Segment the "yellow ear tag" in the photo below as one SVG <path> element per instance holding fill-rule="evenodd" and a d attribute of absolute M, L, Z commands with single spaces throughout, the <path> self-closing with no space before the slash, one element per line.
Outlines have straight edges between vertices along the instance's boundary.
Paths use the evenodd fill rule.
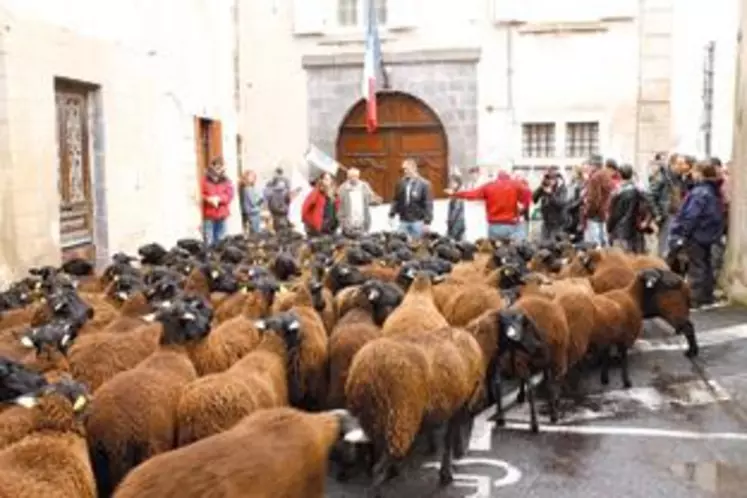
<path fill-rule="evenodd" d="M 282 284 L 279 288 L 279 294 L 281 295 L 286 294 L 289 292 L 287 288 L 283 285 Z"/>
<path fill-rule="evenodd" d="M 242 293 L 240 294 L 248 294 L 248 289 L 246 287 L 242 287 L 240 292 Z"/>
<path fill-rule="evenodd" d="M 74 412 L 78 412 L 80 411 L 86 406 L 87 402 L 86 397 L 83 395 L 79 395 L 75 401 L 73 408 Z"/>

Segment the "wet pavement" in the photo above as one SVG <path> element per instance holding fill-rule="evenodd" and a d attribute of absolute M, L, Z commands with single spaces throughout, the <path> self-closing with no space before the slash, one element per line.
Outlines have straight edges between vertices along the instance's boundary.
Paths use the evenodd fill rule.
<path fill-rule="evenodd" d="M 684 341 L 658 322 L 650 322 L 630 358 L 630 370 L 634 388 L 623 390 L 618 369 L 610 371 L 610 384 L 602 389 L 596 372 L 589 372 L 582 385 L 585 396 L 580 403 L 562 400 L 563 417 L 557 425 L 550 426 L 545 415 L 540 414 L 540 434 L 530 433 L 526 406 L 513 403 L 506 415 L 506 428 L 493 429 L 489 410 L 477 416 L 469 453 L 457 466 L 456 483 L 443 489 L 438 486 L 438 455 L 429 458 L 419 453 L 406 465 L 402 475 L 389 482 L 384 495 L 388 498 L 496 498 L 514 496 L 545 498 L 658 498 L 707 497 L 732 498 L 747 497 L 747 309 L 723 308 L 692 313 L 701 344 L 701 355 L 693 362 L 684 357 Z M 364 475 L 342 484 L 330 477 L 327 494 L 330 498 L 365 497 L 367 481 Z M 516 394 L 504 391 L 504 399 L 513 400 Z"/>

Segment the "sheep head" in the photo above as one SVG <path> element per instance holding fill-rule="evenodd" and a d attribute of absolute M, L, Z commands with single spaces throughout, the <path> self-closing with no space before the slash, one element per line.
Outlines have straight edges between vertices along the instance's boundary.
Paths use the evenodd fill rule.
<path fill-rule="evenodd" d="M 400 305 L 404 296 L 403 292 L 395 286 L 378 280 L 373 279 L 366 282 L 360 286 L 356 293 L 356 304 L 362 308 L 370 311 L 374 322 L 380 327 L 392 311 Z"/>
<path fill-rule="evenodd" d="M 691 296 L 690 288 L 686 281 L 674 272 L 657 268 L 648 268 L 640 271 L 637 276 L 638 285 L 643 288 L 639 296 L 639 305 L 642 309 L 644 318 L 660 317 L 672 325 L 678 333 L 690 322 L 689 312 Z"/>
<path fill-rule="evenodd" d="M 529 316 L 520 309 L 512 308 L 506 310 L 502 310 L 498 315 L 498 325 L 499 329 L 498 348 L 500 355 L 510 351 L 521 351 L 533 356 L 545 349 L 545 345 L 541 339 L 535 323 Z"/>
<path fill-rule="evenodd" d="M 666 258 L 666 262 L 673 272 L 683 277 L 688 274 L 689 266 L 689 257 L 688 257 L 686 244 L 684 239 L 677 239 L 672 244 Z"/>
<path fill-rule="evenodd" d="M 140 278 L 132 275 L 124 275 L 111 283 L 106 290 L 107 296 L 120 303 L 121 303 L 129 299 L 135 293 L 143 290 L 144 286 Z"/>
<path fill-rule="evenodd" d="M 94 317 L 94 312 L 93 308 L 82 300 L 78 295 L 74 289 L 63 288 L 56 291 L 48 298 L 48 305 L 52 312 L 53 317 L 63 319 L 70 320 L 76 327 L 80 328 L 89 320 Z"/>
<path fill-rule="evenodd" d="M 331 291 L 335 294 L 347 287 L 362 284 L 366 279 L 362 272 L 357 268 L 345 263 L 336 263 L 328 269 L 326 279 Z"/>
<path fill-rule="evenodd" d="M 280 313 L 264 319 L 256 321 L 254 324 L 256 329 L 263 333 L 273 333 L 280 337 L 286 345 L 288 351 L 296 351 L 301 342 L 301 324 L 296 314 L 291 311 Z"/>
<path fill-rule="evenodd" d="M 14 404 L 35 411 L 34 418 L 36 428 L 49 431 L 68 432 L 73 432 L 84 436 L 83 418 L 90 403 L 90 393 L 83 384 L 68 378 L 64 378 L 53 384 L 48 384 L 38 389 L 29 391 L 14 399 Z"/>
<path fill-rule="evenodd" d="M 181 296 L 172 303 L 160 305 L 154 319 L 162 324 L 163 330 L 160 341 L 161 345 L 181 345 L 203 339 L 209 334 L 213 315 L 213 311 L 207 301 L 199 296 Z"/>
<path fill-rule="evenodd" d="M 518 287 L 525 283 L 522 270 L 518 265 L 512 264 L 508 264 L 500 267 L 498 271 L 498 287 L 501 289 L 510 289 Z"/>
<path fill-rule="evenodd" d="M 12 401 L 21 396 L 30 392 L 34 392 L 47 385 L 47 382 L 42 374 L 29 369 L 20 363 L 4 357 L 0 357 L 0 402 L 7 402 Z"/>
<path fill-rule="evenodd" d="M 38 356 L 44 352 L 51 353 L 58 352 L 66 355 L 69 348 L 73 341 L 77 336 L 78 330 L 73 323 L 63 320 L 54 320 L 39 327 L 33 328 L 26 332 L 21 338 L 21 343 L 28 348 L 34 348 Z"/>

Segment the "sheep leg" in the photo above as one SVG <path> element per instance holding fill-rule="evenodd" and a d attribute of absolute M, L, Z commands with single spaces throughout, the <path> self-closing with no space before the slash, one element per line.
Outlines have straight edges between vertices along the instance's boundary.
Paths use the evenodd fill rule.
<path fill-rule="evenodd" d="M 433 428 L 428 428 L 424 430 L 427 444 L 427 455 L 431 456 L 437 453 L 438 449 L 438 445 L 436 436 L 436 432 Z"/>
<path fill-rule="evenodd" d="M 550 420 L 553 424 L 558 422 L 558 386 L 555 377 L 549 368 L 544 370 L 545 383 L 548 394 L 549 411 L 550 415 Z"/>
<path fill-rule="evenodd" d="M 467 415 L 465 421 L 461 426 L 454 444 L 454 456 L 458 459 L 463 458 L 466 453 L 467 442 L 470 440 L 474 422 L 474 420 L 471 416 Z"/>
<path fill-rule="evenodd" d="M 610 356 L 608 347 L 602 347 L 600 353 L 600 361 L 601 365 L 600 380 L 601 384 L 605 386 L 609 384 L 609 368 Z"/>
<path fill-rule="evenodd" d="M 505 426 L 505 416 L 502 403 L 502 379 L 499 371 L 496 370 L 496 372 L 491 383 L 491 388 L 496 406 L 496 412 L 493 418 L 497 426 L 501 427 Z"/>
<path fill-rule="evenodd" d="M 628 363 L 628 350 L 626 346 L 619 344 L 618 347 L 618 351 L 620 355 L 621 365 L 621 370 L 622 380 L 624 388 L 630 388 L 632 385 L 629 374 Z"/>
<path fill-rule="evenodd" d="M 373 477 L 370 492 L 371 498 L 379 498 L 383 497 L 381 489 L 384 483 L 388 480 L 391 467 L 393 466 L 393 460 L 387 451 L 383 451 L 379 459 L 373 469 Z"/>
<path fill-rule="evenodd" d="M 453 459 L 454 443 L 455 439 L 459 437 L 461 416 L 457 414 L 452 416 L 448 423 L 444 439 L 444 443 L 440 471 L 439 470 L 440 483 L 443 487 L 450 484 L 454 481 L 453 472 Z"/>
<path fill-rule="evenodd" d="M 524 381 L 520 381 L 520 385 L 518 395 L 517 393 L 516 403 L 518 404 L 522 404 L 525 402 L 526 396 L 526 386 Z"/>
<path fill-rule="evenodd" d="M 530 407 L 530 428 L 533 433 L 538 433 L 538 425 L 536 409 L 535 402 L 535 396 L 534 389 L 530 382 L 522 380 L 522 386 L 526 384 L 526 394 Z"/>
<path fill-rule="evenodd" d="M 698 356 L 699 352 L 699 348 L 695 334 L 695 330 L 692 322 L 688 321 L 680 329 L 677 333 L 681 333 L 685 336 L 688 346 L 688 348 L 685 353 L 685 357 L 692 358 Z"/>

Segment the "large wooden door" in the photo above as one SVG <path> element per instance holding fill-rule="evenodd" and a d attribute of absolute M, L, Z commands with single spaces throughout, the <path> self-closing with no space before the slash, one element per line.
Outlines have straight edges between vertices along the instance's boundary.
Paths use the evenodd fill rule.
<path fill-rule="evenodd" d="M 395 186 L 401 175 L 401 165 L 404 159 L 411 158 L 416 160 L 421 175 L 430 181 L 435 197 L 443 197 L 447 181 L 447 142 L 444 130 L 435 113 L 419 100 L 403 93 L 383 93 L 378 96 L 379 129 L 373 134 L 367 133 L 365 125 L 365 102 L 361 101 L 355 105 L 341 125 L 337 143 L 337 159 L 344 167 L 355 167 L 360 169 L 362 178 L 370 183 L 373 189 L 388 202 L 393 198 Z"/>
<path fill-rule="evenodd" d="M 202 180 L 205 172 L 212 160 L 223 156 L 222 125 L 220 121 L 199 117 L 195 117 L 195 139 L 197 170 L 197 196 L 200 213 L 202 213 Z"/>
<path fill-rule="evenodd" d="M 89 103 L 90 87 L 65 81 L 56 81 L 55 86 L 57 119 L 58 163 L 58 185 L 60 208 L 60 236 L 63 261 L 75 257 L 81 257 L 95 261 L 94 222 L 91 171 L 91 155 L 90 150 L 91 140 L 89 122 Z"/>

